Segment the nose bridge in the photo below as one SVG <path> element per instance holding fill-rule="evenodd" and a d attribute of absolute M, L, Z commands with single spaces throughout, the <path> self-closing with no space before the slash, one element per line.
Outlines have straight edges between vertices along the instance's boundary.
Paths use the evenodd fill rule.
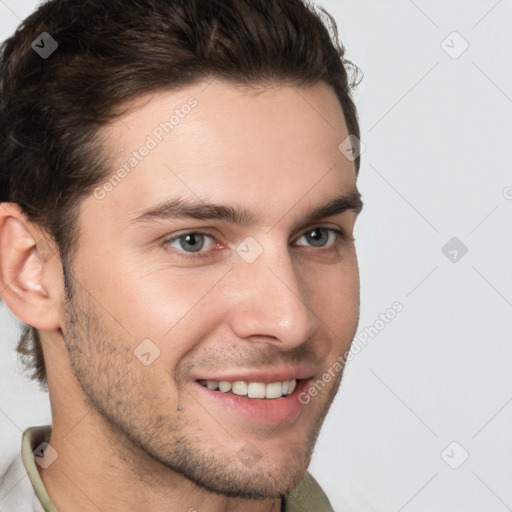
<path fill-rule="evenodd" d="M 236 300 L 231 312 L 231 321 L 234 332 L 241 338 L 258 337 L 288 348 L 299 345 L 308 339 L 316 328 L 318 319 L 312 310 L 312 306 L 309 302 L 307 283 L 304 282 L 294 266 L 293 260 L 285 245 L 276 243 L 276 236 L 267 236 L 264 243 L 259 244 L 261 253 L 250 263 L 242 257 L 237 263 L 234 278 L 236 282 Z M 248 251 L 258 249 L 252 246 Z"/>

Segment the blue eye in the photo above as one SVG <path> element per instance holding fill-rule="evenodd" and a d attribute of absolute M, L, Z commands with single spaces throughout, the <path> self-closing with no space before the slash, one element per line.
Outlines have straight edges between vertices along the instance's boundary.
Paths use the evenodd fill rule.
<path fill-rule="evenodd" d="M 182 250 L 185 252 L 195 253 L 199 252 L 204 248 L 205 244 L 205 237 L 207 237 L 212 240 L 214 240 L 212 236 L 206 233 L 200 232 L 188 232 L 190 233 L 185 233 L 167 240 L 167 244 Z M 171 245 L 177 241 L 179 245 L 178 247 Z"/>
<path fill-rule="evenodd" d="M 339 236 L 340 238 L 343 234 L 341 231 L 330 228 L 315 228 L 306 232 L 301 238 L 305 238 L 315 247 L 326 247 L 326 242 L 330 239 L 334 243 Z M 331 243 L 329 246 L 333 244 Z"/>
<path fill-rule="evenodd" d="M 216 242 L 214 237 L 206 232 L 196 231 L 184 233 L 168 239 L 163 244 L 174 249 L 172 252 L 183 258 L 208 257 Z M 308 245 L 314 248 L 332 247 L 338 240 L 344 238 L 344 231 L 332 228 L 318 227 L 307 231 L 297 240 L 305 238 L 308 244 L 296 243 L 300 246 Z"/>

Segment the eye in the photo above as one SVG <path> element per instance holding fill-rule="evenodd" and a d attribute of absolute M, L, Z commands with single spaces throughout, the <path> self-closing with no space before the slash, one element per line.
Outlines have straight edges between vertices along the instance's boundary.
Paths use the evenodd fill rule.
<path fill-rule="evenodd" d="M 191 231 L 170 238 L 164 241 L 164 246 L 173 248 L 172 252 L 183 258 L 187 258 L 207 257 L 212 255 L 210 253 L 216 245 L 216 240 L 211 234 L 199 231 Z M 306 232 L 297 240 L 305 238 L 310 246 L 318 248 L 329 247 L 333 246 L 337 240 L 344 238 L 344 231 L 332 228 L 317 227 Z M 297 245 L 302 246 L 307 244 L 297 243 Z"/>
<path fill-rule="evenodd" d="M 200 253 L 202 249 L 206 246 L 208 251 L 208 246 L 214 244 L 214 238 L 207 233 L 194 231 L 182 234 L 171 238 L 166 241 L 165 244 L 175 248 L 181 252 L 190 253 Z M 206 241 L 206 238 L 210 240 L 209 245 Z"/>
<path fill-rule="evenodd" d="M 336 242 L 338 238 L 343 238 L 344 233 L 340 230 L 329 228 L 317 227 L 309 230 L 299 238 L 304 238 L 315 247 L 319 247 L 332 246 Z M 325 243 L 330 240 L 332 242 L 329 244 Z M 297 244 L 300 245 L 305 245 L 303 244 Z"/>

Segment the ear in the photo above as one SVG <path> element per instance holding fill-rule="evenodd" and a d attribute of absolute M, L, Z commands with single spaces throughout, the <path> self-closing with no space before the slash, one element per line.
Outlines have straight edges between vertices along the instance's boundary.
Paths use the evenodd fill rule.
<path fill-rule="evenodd" d="M 63 293 L 62 267 L 60 258 L 47 234 L 33 223 L 28 221 L 17 203 L 0 203 L 0 293 L 7 306 L 15 316 L 25 323 L 43 331 L 57 330 L 61 324 L 61 308 Z"/>

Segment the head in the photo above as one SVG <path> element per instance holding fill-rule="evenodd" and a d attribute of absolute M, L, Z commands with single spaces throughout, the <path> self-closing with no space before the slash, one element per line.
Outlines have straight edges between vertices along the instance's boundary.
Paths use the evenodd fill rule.
<path fill-rule="evenodd" d="M 359 311 L 359 278 L 353 235 L 354 224 L 361 205 L 356 186 L 360 158 L 348 159 L 337 147 L 350 135 L 359 140 L 357 113 L 351 95 L 353 66 L 345 58 L 334 20 L 297 0 L 158 1 L 154 0 L 52 0 L 40 6 L 3 45 L 0 91 L 0 168 L 2 212 L 0 227 L 0 288 L 6 304 L 25 325 L 17 349 L 42 386 L 59 387 L 59 373 L 69 369 L 84 399 L 125 439 L 157 461 L 213 492 L 246 497 L 278 496 L 294 488 L 306 470 L 318 432 L 340 384 L 342 371 L 335 372 L 319 396 L 297 409 L 295 395 L 260 404 L 265 421 L 254 418 L 254 411 L 226 413 L 225 393 L 204 388 L 202 380 L 273 382 L 298 374 L 298 387 L 320 378 L 348 349 L 356 331 Z M 30 46 L 46 31 L 59 45 L 44 58 Z M 330 203 L 331 209 L 318 217 L 311 213 Z M 279 400 L 287 400 L 287 406 L 275 407 Z"/>

